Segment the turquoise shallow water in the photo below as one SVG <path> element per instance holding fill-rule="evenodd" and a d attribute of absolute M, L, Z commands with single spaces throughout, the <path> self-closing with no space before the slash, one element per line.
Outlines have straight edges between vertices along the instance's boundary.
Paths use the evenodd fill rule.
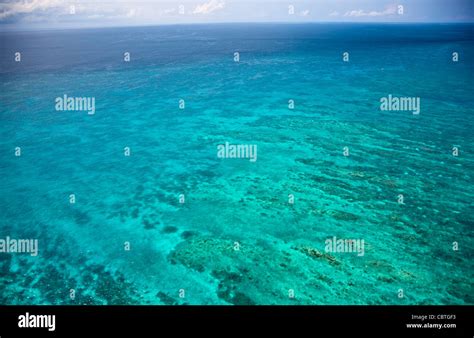
<path fill-rule="evenodd" d="M 1 33 L 0 152 L 0 238 L 38 238 L 39 255 L 0 253 L 0 304 L 473 304 L 473 202 L 474 150 L 473 123 L 473 25 L 260 25 L 202 25 L 24 33 Z M 258 160 L 217 158 L 216 146 L 225 142 L 258 145 Z M 95 96 L 96 113 L 54 110 L 56 96 Z M 420 116 L 407 111 L 380 111 L 380 98 L 389 95 L 421 98 Z M 365 239 L 365 256 L 348 253 L 325 253 L 326 238 Z M 15 63 L 12 55 L 21 49 L 23 62 Z M 123 52 L 131 52 L 131 63 L 123 63 Z M 344 51 L 350 52 L 350 63 L 341 61 Z M 184 111 L 178 108 L 180 98 L 187 102 Z M 452 62 L 452 52 L 459 52 L 459 62 Z M 69 194 L 76 194 L 76 204 L 69 204 Z M 123 147 L 131 148 L 131 157 L 124 156 Z M 459 147 L 459 156 L 452 156 L 452 147 Z M 21 157 L 14 156 L 15 147 L 21 147 Z M 295 196 L 294 204 L 287 203 L 289 193 Z M 234 52 L 240 52 L 240 62 L 234 62 Z M 288 109 L 288 100 L 295 101 L 295 109 Z M 179 194 L 185 194 L 185 204 L 179 203 Z M 350 156 L 343 156 L 344 146 L 349 148 Z M 130 242 L 130 251 L 124 250 L 124 242 Z M 396 203 L 402 193 L 405 204 Z"/>

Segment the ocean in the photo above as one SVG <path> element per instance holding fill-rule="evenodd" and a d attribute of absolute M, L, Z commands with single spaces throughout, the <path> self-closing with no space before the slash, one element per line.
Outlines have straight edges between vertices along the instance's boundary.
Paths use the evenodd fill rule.
<path fill-rule="evenodd" d="M 377 304 L 474 304 L 473 272 L 474 236 L 474 132 L 474 24 L 213 24 L 0 33 L 0 240 L 0 304 L 236 304 L 282 305 Z M 94 111 L 85 109 L 87 100 L 56 106 L 64 98 L 86 98 L 94 102 Z M 22 253 L 10 246 L 12 240 L 25 240 Z M 27 244 L 37 240 L 37 255 L 29 254 Z M 387 110 L 382 108 L 383 99 L 390 101 Z"/>

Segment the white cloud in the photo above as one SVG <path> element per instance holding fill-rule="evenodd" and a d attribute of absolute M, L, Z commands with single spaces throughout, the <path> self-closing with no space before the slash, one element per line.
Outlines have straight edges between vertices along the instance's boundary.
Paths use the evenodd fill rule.
<path fill-rule="evenodd" d="M 339 16 L 339 12 L 335 11 L 334 11 L 330 13 L 329 16 Z"/>
<path fill-rule="evenodd" d="M 20 1 L 4 3 L 0 4 L 0 19 L 5 19 L 5 18 L 19 14 L 29 14 L 38 11 L 43 11 L 48 9 L 57 8 L 70 8 L 64 1 L 58 0 L 32 0 L 30 1 Z"/>
<path fill-rule="evenodd" d="M 18 16 L 21 21 L 30 22 L 37 22 L 42 21 L 46 22 L 54 18 L 60 18 L 66 20 L 70 19 L 87 20 L 107 19 L 114 20 L 122 19 L 129 20 L 135 20 L 140 18 L 143 14 L 143 10 L 139 7 L 130 7 L 129 3 L 123 2 L 116 6 L 112 6 L 108 3 L 104 3 L 91 1 L 85 4 L 70 2 L 63 0 L 14 0 L 16 1 L 0 4 L 0 21 L 11 17 Z M 70 12 L 73 7 L 75 12 Z"/>
<path fill-rule="evenodd" d="M 345 17 L 371 17 L 388 16 L 396 14 L 396 6 L 390 6 L 385 9 L 386 10 L 380 11 L 365 11 L 361 9 L 349 11 L 344 14 Z"/>
<path fill-rule="evenodd" d="M 311 13 L 310 12 L 309 10 L 303 10 L 305 11 L 301 11 L 300 14 L 302 16 L 307 16 Z"/>
<path fill-rule="evenodd" d="M 210 0 L 209 2 L 198 5 L 197 5 L 192 13 L 195 14 L 209 14 L 213 12 L 224 8 L 225 7 L 225 3 L 224 1 L 214 0 Z"/>
<path fill-rule="evenodd" d="M 136 16 L 138 11 L 136 10 L 138 9 L 133 8 L 129 10 L 125 16 L 129 18 L 131 17 L 135 17 Z"/>

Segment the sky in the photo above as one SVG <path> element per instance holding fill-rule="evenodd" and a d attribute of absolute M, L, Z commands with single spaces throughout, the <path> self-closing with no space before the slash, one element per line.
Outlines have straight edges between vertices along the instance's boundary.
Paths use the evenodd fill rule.
<path fill-rule="evenodd" d="M 130 26 L 149 25 L 199 23 L 252 22 L 404 22 L 474 22 L 474 0 L 403 0 L 397 1 L 383 0 L 182 0 L 23 0 L 0 0 L 0 30 L 21 29 L 52 29 L 90 27 Z"/>

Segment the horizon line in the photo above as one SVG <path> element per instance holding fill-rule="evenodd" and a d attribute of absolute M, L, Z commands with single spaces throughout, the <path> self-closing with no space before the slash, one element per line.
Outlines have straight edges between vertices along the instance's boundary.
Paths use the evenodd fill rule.
<path fill-rule="evenodd" d="M 94 29 L 132 28 L 151 27 L 176 26 L 190 26 L 197 25 L 201 26 L 208 25 L 226 25 L 249 24 L 271 25 L 274 24 L 299 25 L 312 24 L 343 24 L 372 25 L 432 25 L 437 24 L 441 25 L 445 24 L 456 25 L 460 24 L 463 25 L 474 25 L 474 21 L 440 21 L 396 22 L 387 21 L 373 22 L 349 21 L 313 21 L 303 22 L 281 21 L 236 21 L 234 22 L 212 22 L 206 23 L 200 22 L 178 23 L 169 23 L 126 25 L 95 26 L 75 27 L 42 27 L 34 28 L 24 27 L 3 29 L 2 25 L 0 23 L 0 33 L 13 32 L 24 32 L 47 31 L 81 30 Z"/>

